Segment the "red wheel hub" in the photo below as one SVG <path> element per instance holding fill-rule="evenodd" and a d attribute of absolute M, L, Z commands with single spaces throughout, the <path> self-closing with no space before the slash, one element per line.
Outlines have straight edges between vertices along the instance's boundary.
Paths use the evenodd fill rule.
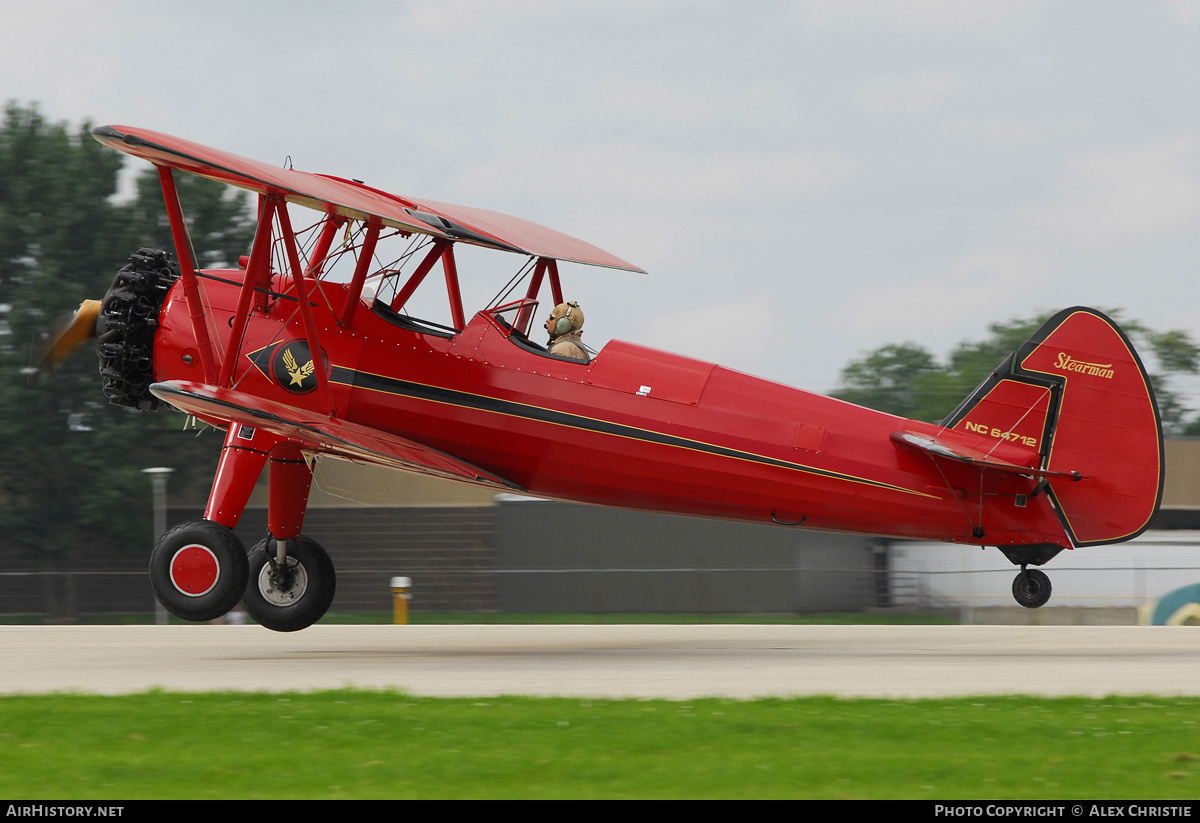
<path fill-rule="evenodd" d="M 206 594 L 213 589 L 219 577 L 220 565 L 214 553 L 205 546 L 198 544 L 190 544 L 178 550 L 171 560 L 170 569 L 170 578 L 176 589 L 185 595 L 196 597 Z"/>

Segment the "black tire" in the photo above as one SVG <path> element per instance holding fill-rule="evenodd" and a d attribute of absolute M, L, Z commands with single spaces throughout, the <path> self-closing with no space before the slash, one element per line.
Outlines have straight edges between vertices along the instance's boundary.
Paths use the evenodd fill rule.
<path fill-rule="evenodd" d="M 244 545 L 231 529 L 213 521 L 197 520 L 179 524 L 165 533 L 152 550 L 149 569 L 151 584 L 157 599 L 170 613 L 190 621 L 209 621 L 223 616 L 237 605 L 247 587 L 248 565 Z"/>
<path fill-rule="evenodd" d="M 244 598 L 245 610 L 255 621 L 266 628 L 281 632 L 299 631 L 315 623 L 326 613 L 333 601 L 336 585 L 334 566 L 324 549 L 314 540 L 302 536 L 289 543 L 287 560 L 291 579 L 275 574 L 275 540 L 267 537 L 250 549 L 248 582 Z"/>
<path fill-rule="evenodd" d="M 1036 569 L 1030 569 L 1020 572 L 1013 581 L 1012 592 L 1015 599 L 1021 606 L 1032 609 L 1041 607 L 1050 599 L 1052 590 L 1051 582 L 1046 574 Z"/>

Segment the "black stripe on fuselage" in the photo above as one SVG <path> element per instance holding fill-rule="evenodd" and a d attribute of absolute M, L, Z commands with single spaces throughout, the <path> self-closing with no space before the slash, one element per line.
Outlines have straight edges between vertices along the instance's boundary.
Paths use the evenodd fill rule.
<path fill-rule="evenodd" d="M 696 451 L 773 466 L 920 496 L 932 496 L 913 490 L 877 481 L 820 469 L 765 456 L 644 429 L 521 403 L 338 367 L 333 367 L 331 381 L 364 389 L 511 416 Z"/>

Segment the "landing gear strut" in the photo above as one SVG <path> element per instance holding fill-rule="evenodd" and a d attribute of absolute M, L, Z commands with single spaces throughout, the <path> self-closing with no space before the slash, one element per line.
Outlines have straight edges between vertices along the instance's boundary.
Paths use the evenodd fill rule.
<path fill-rule="evenodd" d="M 265 628 L 283 632 L 300 631 L 320 619 L 332 604 L 336 585 L 334 567 L 327 553 L 317 542 L 301 534 L 312 477 L 312 469 L 297 443 L 247 425 L 230 423 L 204 519 L 179 525 L 163 536 L 152 553 L 150 575 L 156 596 L 171 613 L 192 621 L 208 621 L 224 615 L 242 600 L 249 615 Z M 256 482 L 269 460 L 268 536 L 247 552 L 232 530 L 237 525 Z"/>
<path fill-rule="evenodd" d="M 1018 604 L 1027 608 L 1038 608 L 1045 604 L 1050 598 L 1052 589 L 1050 580 L 1046 574 L 1037 569 L 1027 569 L 1022 565 L 1022 570 L 1013 581 L 1012 592 Z"/>
<path fill-rule="evenodd" d="M 291 632 L 307 628 L 325 614 L 334 599 L 336 582 L 333 564 L 324 549 L 314 540 L 301 536 L 295 540 L 279 541 L 269 537 L 256 544 L 249 552 L 249 581 L 243 602 L 248 613 L 259 624 L 274 631 Z M 286 544 L 286 554 L 281 558 L 277 547 L 280 542 Z"/>

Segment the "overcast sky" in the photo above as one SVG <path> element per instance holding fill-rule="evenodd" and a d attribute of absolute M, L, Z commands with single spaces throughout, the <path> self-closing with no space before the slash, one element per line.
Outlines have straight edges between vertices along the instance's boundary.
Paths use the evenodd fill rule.
<path fill-rule="evenodd" d="M 811 390 L 830 391 L 848 360 L 884 343 L 914 341 L 941 355 L 961 339 L 985 337 L 987 324 L 1078 304 L 1118 309 L 1156 329 L 1183 328 L 1200 341 L 1200 0 L 1049 2 L 913 0 L 906 2 L 581 2 L 438 0 L 434 2 L 108 2 L 0 0 L 0 92 L 23 105 L 36 101 L 50 118 L 148 127 L 272 163 L 290 156 L 298 169 L 358 178 L 387 191 L 508 212 L 580 237 L 648 270 L 649 277 L 575 266 L 564 268 L 564 288 L 587 313 L 586 340 L 596 347 L 613 336 L 671 349 Z M 501 283 L 459 265 L 469 294 L 492 294 Z"/>

